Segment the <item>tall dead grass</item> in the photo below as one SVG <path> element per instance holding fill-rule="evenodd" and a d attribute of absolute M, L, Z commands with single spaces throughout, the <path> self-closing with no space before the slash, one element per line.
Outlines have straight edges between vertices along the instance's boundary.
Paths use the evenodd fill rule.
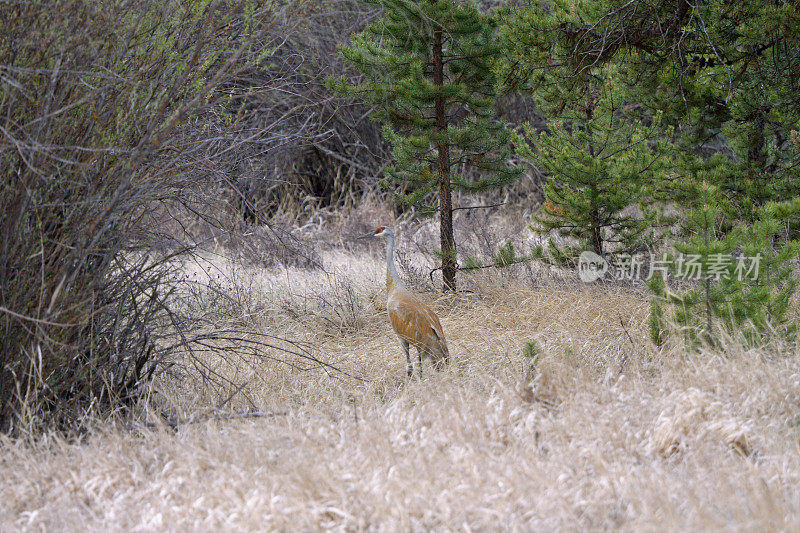
<path fill-rule="evenodd" d="M 152 391 L 150 423 L 132 427 L 103 423 L 83 442 L 68 442 L 53 436 L 34 442 L 4 439 L 0 445 L 0 529 L 233 530 L 567 529 L 682 530 L 687 529 L 790 530 L 800 528 L 800 434 L 800 352 L 796 347 L 779 355 L 730 345 L 716 352 L 690 355 L 676 346 L 655 350 L 647 339 L 647 301 L 633 291 L 545 282 L 542 273 L 535 288 L 523 272 L 515 281 L 482 273 L 474 292 L 455 297 L 424 294 L 441 318 L 455 361 L 441 374 L 426 366 L 422 380 L 406 381 L 401 351 L 384 317 L 383 264 L 368 253 L 357 256 L 334 250 L 323 253 L 327 274 L 281 267 L 268 272 L 236 267 L 218 258 L 195 275 L 229 277 L 228 296 L 240 290 L 241 305 L 208 301 L 198 306 L 219 329 L 243 320 L 249 331 L 280 333 L 340 372 L 318 364 L 287 364 L 280 345 L 225 360 L 210 350 L 175 362 L 180 371 L 162 375 Z M 172 427 L 159 414 L 172 411 L 187 420 L 198 413 L 257 411 L 258 418 L 234 419 L 202 418 Z M 521 348 L 534 339 L 543 351 L 534 374 L 527 373 Z M 204 381 L 210 369 L 236 384 L 236 391 L 219 391 Z"/>

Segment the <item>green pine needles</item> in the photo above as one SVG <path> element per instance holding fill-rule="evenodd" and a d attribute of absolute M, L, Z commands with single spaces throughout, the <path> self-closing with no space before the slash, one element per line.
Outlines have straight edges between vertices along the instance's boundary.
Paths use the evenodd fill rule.
<path fill-rule="evenodd" d="M 666 341 L 669 321 L 676 326 L 689 346 L 715 345 L 722 333 L 748 345 L 758 344 L 765 339 L 777 336 L 787 338 L 796 333 L 796 325 L 789 315 L 790 301 L 797 288 L 793 262 L 800 249 L 800 243 L 788 238 L 790 228 L 800 215 L 800 199 L 777 203 L 768 203 L 756 210 L 757 220 L 751 224 L 741 224 L 728 232 L 724 214 L 728 201 L 718 188 L 702 181 L 695 189 L 696 204 L 687 212 L 683 225 L 684 239 L 674 242 L 675 254 L 668 257 L 669 275 L 682 282 L 683 287 L 670 286 L 661 274 L 652 277 L 649 283 L 652 296 L 651 303 L 650 330 L 652 340 L 658 345 Z"/>
<path fill-rule="evenodd" d="M 341 55 L 363 75 L 361 82 L 351 84 L 343 78 L 329 80 L 329 86 L 340 93 L 355 96 L 374 106 L 373 116 L 384 124 L 384 135 L 392 146 L 393 164 L 386 168 L 387 185 L 395 189 L 398 201 L 415 207 L 423 214 L 439 213 L 442 268 L 445 290 L 455 290 L 457 265 L 456 244 L 453 235 L 452 190 L 475 193 L 504 186 L 519 176 L 523 169 L 509 166 L 508 162 L 511 155 L 511 133 L 495 114 L 496 91 L 493 64 L 499 51 L 496 45 L 496 21 L 490 16 L 482 14 L 474 6 L 450 0 L 411 1 L 407 0 L 381 1 L 367 1 L 384 9 L 384 15 L 353 38 L 351 46 L 339 48 Z"/>
<path fill-rule="evenodd" d="M 560 254 L 575 257 L 580 250 L 589 249 L 600 255 L 611 252 L 627 253 L 643 249 L 652 242 L 652 229 L 656 222 L 656 211 L 651 205 L 653 183 L 664 165 L 658 154 L 648 143 L 660 126 L 659 116 L 652 119 L 648 125 L 625 115 L 613 78 L 602 79 L 595 76 L 583 86 L 583 90 L 575 96 L 581 104 L 564 108 L 561 118 L 548 123 L 549 132 L 538 133 L 528 126 L 525 133 L 533 142 L 535 151 L 523 144 L 519 149 L 550 177 L 543 186 L 545 201 L 536 219 L 538 230 L 545 234 L 555 230 L 562 236 L 576 239 L 575 250 L 559 249 Z M 551 244 L 551 255 L 556 252 Z"/>
<path fill-rule="evenodd" d="M 658 345 L 678 330 L 692 346 L 718 343 L 721 336 L 733 336 L 749 344 L 794 334 L 797 311 L 790 303 L 797 287 L 796 261 L 800 228 L 797 211 L 800 128 L 800 16 L 793 2 L 631 2 L 624 0 L 556 0 L 531 2 L 523 9 L 509 9 L 500 26 L 506 52 L 497 70 L 505 85 L 531 93 L 548 121 L 546 132 L 527 130 L 528 156 L 545 174 L 545 201 L 536 220 L 537 229 L 551 234 L 546 255 L 557 263 L 573 262 L 578 250 L 588 248 L 601 255 L 649 250 L 663 266 L 651 280 L 651 335 Z M 698 269 L 698 274 L 687 275 L 687 268 Z"/>

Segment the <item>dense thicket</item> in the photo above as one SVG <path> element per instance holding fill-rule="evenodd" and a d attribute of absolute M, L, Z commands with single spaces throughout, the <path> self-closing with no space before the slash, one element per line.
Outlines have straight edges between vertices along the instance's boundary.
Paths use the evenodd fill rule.
<path fill-rule="evenodd" d="M 388 159 L 388 151 L 379 126 L 368 118 L 368 109 L 358 103 L 338 98 L 324 87 L 326 78 L 347 71 L 337 52 L 337 46 L 345 42 L 374 15 L 374 8 L 360 4 L 355 0 L 317 2 L 289 2 L 274 18 L 255 45 L 261 50 L 259 56 L 226 82 L 224 89 L 229 96 L 222 119 L 232 113 L 238 117 L 235 123 L 227 122 L 225 136 L 218 137 L 221 145 L 239 139 L 236 150 L 220 150 L 219 156 L 209 166 L 213 171 L 206 174 L 214 189 L 232 203 L 240 203 L 242 217 L 249 222 L 263 224 L 268 217 L 281 212 L 306 216 L 318 209 L 338 209 L 351 206 L 375 186 Z"/>
<path fill-rule="evenodd" d="M 670 289 L 656 279 L 654 283 L 654 339 L 663 340 L 664 320 L 675 322 L 691 338 L 712 341 L 712 323 L 720 319 L 731 332 L 751 339 L 785 324 L 786 303 L 796 287 L 790 263 L 796 246 L 797 216 L 791 200 L 797 196 L 800 117 L 800 20 L 795 2 L 726 2 L 706 3 L 607 0 L 591 2 L 578 1 L 534 2 L 506 17 L 507 58 L 501 65 L 502 78 L 508 83 L 556 104 L 548 116 L 567 118 L 567 129 L 556 127 L 552 136 L 540 137 L 537 158 L 551 174 L 545 189 L 544 227 L 579 237 L 598 253 L 630 250 L 623 235 L 612 226 L 600 229 L 604 212 L 619 215 L 627 206 L 647 204 L 678 213 L 678 224 L 660 231 L 661 242 L 675 247 L 670 273 L 679 274 L 683 256 L 691 256 L 703 270 L 696 287 Z M 618 134 L 638 122 L 664 125 L 660 129 L 650 127 L 646 140 L 660 171 L 644 182 L 636 169 L 640 158 L 627 162 L 629 151 L 645 140 L 632 133 Z M 748 254 L 759 255 L 768 265 L 753 279 L 731 280 L 732 271 L 705 274 L 727 256 L 730 265 L 741 262 Z M 599 128 L 585 118 L 597 102 L 610 98 L 617 104 L 605 122 L 611 129 L 586 143 Z M 641 224 L 654 229 L 643 206 L 639 216 L 624 215 L 626 229 Z M 590 165 L 586 162 L 600 144 L 612 152 Z M 619 236 L 624 246 L 606 250 L 598 243 Z M 575 148 L 581 143 L 588 156 L 576 157 Z M 617 180 L 620 166 L 629 176 Z M 663 307 L 671 308 L 667 319 Z"/>

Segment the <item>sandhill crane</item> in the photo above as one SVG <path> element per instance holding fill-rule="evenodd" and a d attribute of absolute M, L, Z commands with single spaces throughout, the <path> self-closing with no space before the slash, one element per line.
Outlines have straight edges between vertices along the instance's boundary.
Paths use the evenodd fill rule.
<path fill-rule="evenodd" d="M 395 268 L 393 257 L 395 233 L 389 228 L 382 226 L 373 231 L 357 238 L 376 237 L 384 238 L 386 242 L 387 280 L 387 310 L 392 327 L 399 338 L 407 359 L 409 377 L 413 377 L 413 366 L 409 352 L 409 344 L 417 349 L 419 364 L 419 375 L 422 376 L 422 357 L 429 357 L 437 370 L 441 370 L 449 361 L 449 354 L 440 321 L 434 312 L 408 290 L 400 280 Z"/>

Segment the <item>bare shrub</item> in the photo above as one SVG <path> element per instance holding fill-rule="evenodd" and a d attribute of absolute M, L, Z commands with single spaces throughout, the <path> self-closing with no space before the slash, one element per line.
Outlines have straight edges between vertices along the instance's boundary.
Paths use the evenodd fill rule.
<path fill-rule="evenodd" d="M 168 206 L 180 197 L 187 173 L 197 164 L 199 152 L 214 150 L 213 143 L 186 143 L 188 126 L 222 82 L 248 61 L 254 36 L 273 18 L 269 6 L 245 11 L 243 3 L 215 2 L 173 8 L 156 1 L 135 0 L 110 3 L 17 2 L 0 4 L 0 15 L 6 23 L 0 41 L 0 75 L 3 81 L 0 156 L 0 326 L 0 429 L 11 429 L 24 413 L 31 426 L 54 423 L 69 428 L 84 411 L 110 412 L 132 401 L 145 382 L 158 372 L 167 350 L 159 341 L 165 325 L 180 326 L 165 304 L 170 288 L 169 263 L 144 253 L 151 238 L 162 237 L 151 214 L 157 205 Z"/>
<path fill-rule="evenodd" d="M 207 182 L 206 192 L 216 201 L 225 200 L 246 222 L 262 224 L 274 216 L 288 214 L 306 221 L 319 209 L 327 207 L 344 208 L 351 206 L 374 187 L 388 154 L 378 125 L 369 120 L 366 109 L 333 96 L 323 85 L 327 77 L 345 71 L 336 49 L 337 45 L 349 39 L 373 15 L 355 0 L 313 2 L 292 2 L 259 37 L 257 44 L 263 52 L 255 61 L 226 80 L 221 90 L 225 95 L 224 110 L 206 114 L 202 119 L 207 128 L 214 131 L 217 145 L 212 157 L 205 157 L 197 177 Z M 226 148 L 232 140 L 246 140 L 235 151 Z"/>

